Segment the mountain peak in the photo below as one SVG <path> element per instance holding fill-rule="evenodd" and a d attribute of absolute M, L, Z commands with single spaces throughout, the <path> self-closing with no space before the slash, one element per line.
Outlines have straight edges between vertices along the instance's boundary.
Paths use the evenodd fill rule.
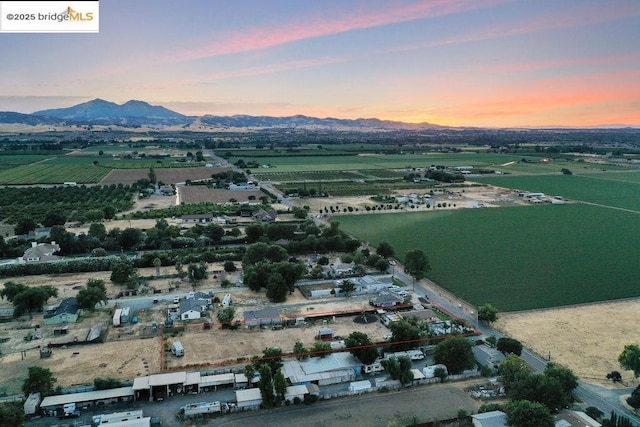
<path fill-rule="evenodd" d="M 133 118 L 138 119 L 142 118 L 155 119 L 184 119 L 186 116 L 159 106 L 153 106 L 143 101 L 131 100 L 121 105 L 98 98 L 96 99 L 67 108 L 44 110 L 33 113 L 35 115 L 52 117 L 69 120 L 78 120 L 90 122 L 109 120 L 119 120 Z"/>

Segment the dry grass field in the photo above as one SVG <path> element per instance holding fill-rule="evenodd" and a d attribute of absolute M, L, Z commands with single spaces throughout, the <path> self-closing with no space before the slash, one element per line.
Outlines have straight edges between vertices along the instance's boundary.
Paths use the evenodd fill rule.
<path fill-rule="evenodd" d="M 625 345 L 640 343 L 640 331 L 637 326 L 638 316 L 640 309 L 640 299 L 602 303 L 554 309 L 502 314 L 496 324 L 499 329 L 522 342 L 526 347 L 531 348 L 541 356 L 548 356 L 551 352 L 551 360 L 572 369 L 577 376 L 586 381 L 603 385 L 611 385 L 606 379 L 606 374 L 614 370 L 620 371 L 626 383 L 635 385 L 637 381 L 633 378 L 633 372 L 623 370 L 617 360 Z"/>

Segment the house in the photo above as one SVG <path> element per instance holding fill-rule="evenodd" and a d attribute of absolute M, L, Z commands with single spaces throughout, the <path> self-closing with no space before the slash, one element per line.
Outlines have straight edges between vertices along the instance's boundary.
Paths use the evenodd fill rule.
<path fill-rule="evenodd" d="M 263 222 L 272 222 L 276 220 L 277 216 L 277 212 L 274 210 L 267 211 L 263 209 L 260 209 L 254 212 L 253 212 L 252 216 L 256 221 Z"/>
<path fill-rule="evenodd" d="M 168 184 L 166 184 L 159 187 L 159 194 L 166 196 L 170 196 L 174 195 L 174 190 L 172 186 Z"/>
<path fill-rule="evenodd" d="M 55 309 L 51 308 L 44 315 L 44 324 L 51 325 L 69 323 L 76 323 L 80 310 L 77 301 L 75 297 L 71 297 L 63 300 L 60 303 Z"/>
<path fill-rule="evenodd" d="M 180 319 L 183 320 L 187 320 L 200 319 L 202 312 L 206 309 L 206 305 L 203 307 L 201 300 L 197 300 L 192 298 L 193 299 L 187 299 L 181 300 L 179 305 Z"/>
<path fill-rule="evenodd" d="M 481 413 L 479 414 L 471 415 L 473 427 L 507 427 L 507 416 L 505 412 L 499 411 L 491 411 L 489 412 Z"/>
<path fill-rule="evenodd" d="M 194 299 L 200 303 L 201 304 L 202 304 L 205 309 L 210 305 L 212 305 L 212 299 L 211 294 L 203 292 L 198 291 L 196 292 L 189 292 L 186 297 L 188 299 Z"/>
<path fill-rule="evenodd" d="M 370 305 L 377 307 L 392 307 L 396 305 L 401 304 L 405 301 L 403 298 L 397 295 L 390 293 L 380 293 L 378 296 L 374 297 L 369 300 Z"/>
<path fill-rule="evenodd" d="M 20 260 L 23 262 L 39 262 L 57 260 L 62 258 L 53 254 L 60 251 L 60 247 L 54 240 L 50 243 L 43 243 L 31 242 L 31 247 L 26 250 Z"/>
<path fill-rule="evenodd" d="M 353 274 L 353 270 L 354 264 L 352 263 L 339 263 L 341 264 L 332 265 L 331 268 L 331 273 L 333 276 L 340 277 L 345 275 L 349 275 Z"/>
<path fill-rule="evenodd" d="M 266 307 L 260 310 L 252 310 L 243 312 L 244 320 L 244 324 L 246 328 L 252 327 L 256 327 L 282 324 L 282 319 L 277 308 L 273 307 Z"/>

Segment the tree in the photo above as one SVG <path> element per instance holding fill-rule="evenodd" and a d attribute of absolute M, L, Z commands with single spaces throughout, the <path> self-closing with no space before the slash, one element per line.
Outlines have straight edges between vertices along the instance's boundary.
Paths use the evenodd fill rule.
<path fill-rule="evenodd" d="M 545 376 L 557 379 L 561 385 L 563 392 L 572 400 L 571 396 L 573 391 L 578 385 L 578 379 L 572 370 L 552 363 L 548 363 L 546 367 L 544 373 Z"/>
<path fill-rule="evenodd" d="M 255 375 L 256 371 L 256 366 L 252 363 L 250 363 L 244 366 L 244 373 L 248 381 L 248 388 L 252 388 L 253 384 L 252 380 Z"/>
<path fill-rule="evenodd" d="M 540 403 L 546 406 L 550 411 L 555 412 L 571 403 L 572 396 L 564 392 L 561 382 L 556 378 L 542 374 L 519 373 L 508 389 L 508 395 L 513 400 L 526 400 Z"/>
<path fill-rule="evenodd" d="M 498 318 L 497 314 L 498 310 L 492 305 L 487 303 L 481 306 L 478 310 L 478 320 L 483 321 L 489 323 L 495 322 Z"/>
<path fill-rule="evenodd" d="M 18 403 L 5 403 L 0 405 L 0 425 L 7 427 L 19 427 L 23 426 L 24 420 L 24 409 L 22 405 Z"/>
<path fill-rule="evenodd" d="M 355 290 L 355 284 L 351 280 L 345 279 L 339 287 L 342 293 L 343 293 L 348 296 L 349 294 Z"/>
<path fill-rule="evenodd" d="M 160 258 L 157 257 L 153 259 L 152 263 L 156 270 L 156 277 L 157 279 L 160 275 L 160 268 L 162 264 L 162 262 Z"/>
<path fill-rule="evenodd" d="M 281 349 L 277 347 L 271 347 L 263 349 L 263 357 L 255 362 L 257 366 L 258 365 L 269 365 L 271 372 L 276 372 L 281 368 L 282 364 L 281 362 L 283 353 Z"/>
<path fill-rule="evenodd" d="M 553 427 L 554 423 L 553 418 L 548 408 L 540 403 L 523 400 L 518 400 L 508 404 L 506 409 L 507 415 L 507 422 L 509 426 L 518 427 Z"/>
<path fill-rule="evenodd" d="M 148 175 L 149 181 L 150 183 L 155 185 L 157 181 L 157 177 L 153 168 L 150 168 L 149 171 Z"/>
<path fill-rule="evenodd" d="M 518 340 L 511 338 L 507 337 L 503 337 L 498 339 L 496 349 L 504 354 L 510 353 L 520 356 L 521 355 L 523 346 Z"/>
<path fill-rule="evenodd" d="M 377 348 L 366 333 L 358 332 L 352 332 L 345 341 L 346 346 L 352 355 L 357 358 L 365 365 L 371 365 L 379 356 Z"/>
<path fill-rule="evenodd" d="M 0 292 L 0 296 L 7 299 L 9 302 L 13 302 L 14 298 L 19 294 L 27 290 L 28 286 L 24 285 L 24 284 L 12 282 L 11 281 L 4 284 L 4 289 Z"/>
<path fill-rule="evenodd" d="M 64 225 L 66 222 L 66 217 L 63 212 L 57 211 L 48 211 L 43 220 L 43 227 L 51 227 L 55 225 Z"/>
<path fill-rule="evenodd" d="M 502 382 L 508 389 L 515 381 L 518 376 L 522 373 L 529 373 L 529 368 L 525 361 L 519 357 L 513 354 L 508 354 L 498 367 L 498 373 L 501 377 Z"/>
<path fill-rule="evenodd" d="M 631 394 L 626 400 L 627 403 L 637 412 L 640 407 L 640 385 L 633 390 Z"/>
<path fill-rule="evenodd" d="M 22 314 L 42 311 L 42 308 L 49 298 L 53 297 L 57 297 L 58 294 L 57 289 L 49 285 L 43 286 L 29 288 L 15 296 L 13 301 L 14 309 L 14 316 L 19 318 Z"/>
<path fill-rule="evenodd" d="M 612 371 L 606 375 L 606 378 L 613 381 L 614 382 L 621 382 L 622 380 L 622 376 L 619 371 Z"/>
<path fill-rule="evenodd" d="M 94 379 L 94 386 L 96 390 L 103 390 L 117 388 L 122 387 L 122 383 L 120 380 L 112 378 L 99 378 L 99 377 Z"/>
<path fill-rule="evenodd" d="M 604 414 L 601 410 L 596 407 L 592 406 L 590 406 L 585 409 L 585 413 L 592 418 L 596 420 L 600 420 L 604 415 Z"/>
<path fill-rule="evenodd" d="M 420 329 L 414 325 L 405 320 L 403 320 L 389 323 L 389 328 L 392 333 L 391 341 L 394 343 L 392 347 L 392 351 L 403 351 L 413 349 L 419 345 L 420 335 Z"/>
<path fill-rule="evenodd" d="M 225 261 L 224 264 L 224 271 L 228 273 L 235 272 L 237 269 L 233 261 Z"/>
<path fill-rule="evenodd" d="M 331 345 L 330 343 L 320 341 L 316 341 L 310 351 L 313 355 L 322 358 L 329 354 L 332 350 Z"/>
<path fill-rule="evenodd" d="M 265 408 L 270 408 L 274 407 L 276 402 L 275 398 L 273 377 L 271 367 L 267 364 L 261 364 L 258 369 L 260 376 L 259 387 L 263 401 L 262 406 Z"/>
<path fill-rule="evenodd" d="M 111 205 L 107 205 L 102 208 L 103 213 L 103 218 L 109 220 L 114 218 L 117 211 L 115 207 Z"/>
<path fill-rule="evenodd" d="M 245 227 L 245 232 L 247 239 L 248 243 L 256 243 L 262 236 L 264 232 L 264 227 L 260 224 L 250 224 Z"/>
<path fill-rule="evenodd" d="M 407 356 L 403 356 L 399 358 L 394 357 L 381 361 L 381 363 L 384 368 L 389 374 L 391 378 L 395 380 L 399 380 L 402 385 L 410 384 L 413 380 L 413 375 L 411 371 L 412 366 L 411 359 Z"/>
<path fill-rule="evenodd" d="M 104 302 L 105 305 L 108 301 L 105 284 L 103 280 L 95 279 L 88 279 L 86 288 L 79 291 L 76 297 L 79 307 L 90 311 L 94 311 L 95 307 L 98 302 Z"/>
<path fill-rule="evenodd" d="M 57 380 L 56 379 L 48 368 L 34 367 L 29 367 L 28 376 L 23 385 L 22 390 L 27 397 L 31 393 L 40 393 L 42 397 L 51 395 L 54 391 L 54 385 Z"/>
<path fill-rule="evenodd" d="M 33 218 L 29 217 L 21 217 L 17 222 L 14 228 L 15 235 L 20 235 L 27 234 L 31 231 L 35 230 L 38 224 Z"/>
<path fill-rule="evenodd" d="M 233 307 L 227 307 L 219 310 L 217 314 L 217 318 L 218 320 L 221 324 L 222 328 L 226 328 L 230 327 L 235 315 L 235 308 Z"/>
<path fill-rule="evenodd" d="M 125 260 L 121 260 L 113 263 L 111 267 L 111 271 L 110 280 L 113 282 L 121 285 L 128 284 L 131 280 L 136 278 L 137 274 L 137 269 L 134 268 L 132 264 Z"/>
<path fill-rule="evenodd" d="M 475 364 L 475 358 L 472 349 L 472 345 L 470 341 L 461 337 L 452 337 L 446 339 L 438 344 L 435 349 L 434 358 L 436 364 L 443 364 L 447 366 L 449 373 L 454 375 L 473 368 Z"/>
<path fill-rule="evenodd" d="M 197 263 L 199 264 L 191 263 L 188 266 L 188 277 L 190 282 L 194 283 L 199 282 L 208 278 L 207 265 L 203 262 Z"/>
<path fill-rule="evenodd" d="M 378 245 L 376 249 L 376 253 L 380 256 L 384 258 L 388 258 L 394 255 L 394 250 L 392 246 L 387 242 L 383 241 L 378 244 Z"/>
<path fill-rule="evenodd" d="M 293 349 L 293 353 L 296 357 L 296 359 L 300 361 L 302 360 L 306 360 L 308 356 L 308 350 L 301 341 L 299 341 L 299 340 L 295 342 Z"/>
<path fill-rule="evenodd" d="M 405 271 L 412 276 L 415 284 L 415 280 L 420 280 L 425 277 L 430 270 L 431 269 L 429 260 L 427 256 L 423 251 L 418 249 L 408 250 L 405 254 Z"/>
<path fill-rule="evenodd" d="M 93 223 L 89 226 L 88 235 L 89 236 L 96 239 L 100 241 L 102 241 L 106 238 L 107 234 L 106 228 L 104 224 L 100 223 Z"/>
<path fill-rule="evenodd" d="M 273 303 L 277 303 L 286 301 L 288 289 L 288 287 L 282 275 L 275 272 L 270 274 L 267 280 L 266 293 L 267 298 Z"/>
<path fill-rule="evenodd" d="M 143 240 L 143 234 L 141 230 L 137 228 L 127 228 L 120 233 L 119 243 L 124 250 L 128 250 L 135 249 Z"/>
<path fill-rule="evenodd" d="M 276 394 L 277 399 L 280 403 L 284 400 L 287 387 L 287 382 L 285 377 L 281 370 L 278 370 L 274 377 L 274 387 Z"/>
<path fill-rule="evenodd" d="M 633 371 L 636 378 L 640 375 L 640 346 L 636 345 L 626 345 L 623 350 L 623 351 L 619 356 L 618 360 L 621 366 L 625 369 Z"/>
<path fill-rule="evenodd" d="M 561 170 L 562 174 L 567 175 L 572 175 L 572 174 L 571 170 L 570 170 L 566 168 L 562 168 Z"/>

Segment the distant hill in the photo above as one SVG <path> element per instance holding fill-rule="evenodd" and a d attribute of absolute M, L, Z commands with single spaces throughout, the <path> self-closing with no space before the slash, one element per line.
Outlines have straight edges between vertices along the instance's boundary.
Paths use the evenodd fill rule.
<path fill-rule="evenodd" d="M 392 121 L 385 121 L 373 118 L 351 120 L 332 118 L 319 118 L 300 115 L 286 117 L 254 116 L 245 115 L 223 116 L 206 115 L 202 116 L 186 116 L 161 106 L 154 106 L 143 101 L 131 100 L 121 105 L 101 99 L 95 99 L 72 107 L 37 111 L 31 114 L 25 114 L 8 112 L 0 113 L 0 123 L 34 125 L 94 125 L 134 127 L 152 126 L 158 128 L 177 126 L 185 130 L 247 129 L 280 129 L 293 128 L 313 130 L 344 131 L 374 131 L 438 129 L 443 127 L 427 123 L 414 124 Z"/>
<path fill-rule="evenodd" d="M 79 124 L 95 124 L 129 126 L 138 127 L 144 125 L 163 125 L 167 126 L 188 124 L 193 119 L 160 106 L 153 106 L 143 101 L 131 100 L 121 105 L 100 99 L 95 99 L 91 101 L 66 108 L 43 110 L 31 114 L 35 116 L 56 118 Z"/>

